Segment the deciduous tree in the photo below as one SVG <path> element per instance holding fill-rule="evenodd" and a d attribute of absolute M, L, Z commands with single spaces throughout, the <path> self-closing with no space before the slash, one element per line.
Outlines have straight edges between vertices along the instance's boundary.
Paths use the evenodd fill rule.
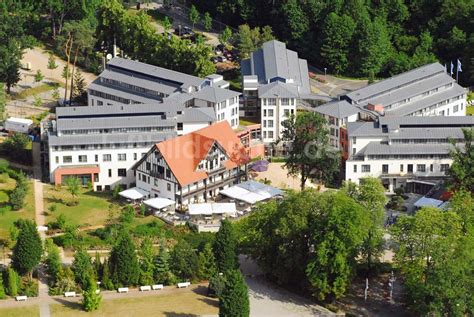
<path fill-rule="evenodd" d="M 326 183 L 332 181 L 339 168 L 340 154 L 332 150 L 329 145 L 328 131 L 326 127 L 326 122 L 324 118 L 315 112 L 305 112 L 296 116 L 292 115 L 286 120 L 282 122 L 283 128 L 282 139 L 290 144 L 288 155 L 285 166 L 288 170 L 288 174 L 294 176 L 298 175 L 301 179 L 301 189 L 303 190 L 307 181 L 310 177 Z"/>

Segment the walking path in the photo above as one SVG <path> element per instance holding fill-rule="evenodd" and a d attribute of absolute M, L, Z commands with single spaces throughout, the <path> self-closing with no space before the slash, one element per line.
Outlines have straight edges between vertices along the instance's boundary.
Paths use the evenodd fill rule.
<path fill-rule="evenodd" d="M 45 226 L 45 219 L 43 201 L 43 183 L 41 182 L 42 174 L 41 169 L 40 146 L 39 142 L 33 142 L 33 154 L 34 176 L 34 185 L 35 207 L 35 217 L 37 226 Z M 50 311 L 49 304 L 45 301 L 49 297 L 48 292 L 47 278 L 44 272 L 44 267 L 41 265 L 38 269 L 38 298 L 40 301 L 39 309 L 40 307 L 40 317 L 50 317 Z M 40 231 L 40 236 L 43 242 L 44 242 L 46 236 L 44 231 Z"/>

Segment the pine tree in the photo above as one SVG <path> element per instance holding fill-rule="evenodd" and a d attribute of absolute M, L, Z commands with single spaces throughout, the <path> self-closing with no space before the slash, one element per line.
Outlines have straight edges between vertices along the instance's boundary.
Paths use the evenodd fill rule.
<path fill-rule="evenodd" d="M 249 305 L 248 288 L 246 283 L 240 271 L 238 270 L 230 270 L 225 273 L 225 286 L 219 298 L 219 317 L 249 317 Z"/>
<path fill-rule="evenodd" d="M 18 292 L 20 288 L 20 278 L 18 274 L 13 268 L 9 267 L 7 270 L 7 289 L 8 295 L 12 296 L 13 297 L 18 295 Z"/>
<path fill-rule="evenodd" d="M 91 311 L 97 310 L 99 307 L 102 299 L 101 295 L 96 293 L 97 287 L 96 280 L 92 277 L 94 276 L 90 276 L 87 283 L 87 287 L 83 293 L 83 300 L 82 302 L 84 310 L 88 312 Z"/>
<path fill-rule="evenodd" d="M 74 100 L 79 100 L 79 101 L 83 100 L 85 95 L 86 89 L 86 85 L 85 80 L 80 69 L 76 69 L 75 73 L 74 74 L 74 79 L 73 96 Z"/>
<path fill-rule="evenodd" d="M 37 71 L 34 76 L 35 83 L 36 82 L 40 82 L 44 79 L 44 75 L 42 74 L 41 70 L 37 70 Z"/>
<path fill-rule="evenodd" d="M 110 268 L 112 280 L 116 286 L 123 286 L 136 285 L 139 279 L 140 270 L 135 246 L 128 232 L 122 232 L 117 243 L 112 249 L 110 257 Z"/>
<path fill-rule="evenodd" d="M 228 220 L 224 220 L 221 222 L 221 226 L 216 236 L 216 238 L 214 242 L 213 249 L 214 254 L 218 271 L 219 272 L 224 272 L 228 270 L 232 270 L 238 268 L 238 260 L 236 252 L 237 241 L 233 230 L 232 225 Z"/>
<path fill-rule="evenodd" d="M 38 233 L 35 222 L 28 220 L 22 220 L 17 223 L 20 230 L 16 245 L 13 250 L 12 259 L 12 267 L 21 275 L 27 274 L 31 277 L 31 272 L 39 263 L 41 259 L 43 249 L 42 246 L 42 242 Z"/>
<path fill-rule="evenodd" d="M 198 275 L 200 279 L 209 280 L 211 277 L 217 273 L 217 270 L 215 258 L 212 250 L 212 246 L 210 243 L 206 243 L 203 249 L 199 254 L 198 258 L 198 262 L 199 266 Z"/>
<path fill-rule="evenodd" d="M 140 285 L 148 285 L 153 284 L 153 275 L 155 267 L 154 260 L 155 256 L 153 248 L 151 238 L 146 237 L 142 242 L 139 252 L 140 262 Z"/>
<path fill-rule="evenodd" d="M 94 271 L 92 263 L 92 259 L 86 251 L 81 249 L 81 250 L 76 251 L 72 265 L 72 269 L 74 273 L 76 283 L 80 284 L 83 289 L 89 281 L 91 275 L 94 275 Z"/>
<path fill-rule="evenodd" d="M 57 68 L 59 66 L 56 63 L 55 58 L 53 54 L 49 54 L 47 68 L 51 70 L 53 70 Z"/>
<path fill-rule="evenodd" d="M 47 256 L 45 260 L 46 269 L 50 279 L 50 285 L 54 285 L 56 283 L 59 272 L 62 270 L 62 266 L 61 259 L 58 247 L 56 246 L 52 240 L 47 240 L 46 244 L 46 248 Z"/>
<path fill-rule="evenodd" d="M 105 259 L 103 264 L 102 267 L 102 277 L 101 284 L 104 289 L 108 290 L 112 290 L 114 289 L 114 285 L 111 279 L 110 274 L 109 262 Z"/>
<path fill-rule="evenodd" d="M 170 256 L 167 250 L 163 247 L 161 247 L 158 256 L 156 257 L 155 264 L 154 277 L 157 282 L 165 284 L 171 284 L 170 277 L 170 273 L 169 262 Z"/>
<path fill-rule="evenodd" d="M 102 266 L 99 253 L 97 252 L 96 251 L 95 256 L 94 263 L 93 263 L 95 274 L 96 279 L 100 280 L 102 276 Z"/>
<path fill-rule="evenodd" d="M 68 267 L 69 268 L 61 269 L 59 272 L 56 279 L 56 282 L 53 288 L 50 288 L 50 294 L 53 295 L 57 295 L 62 294 L 65 292 L 71 291 L 75 289 L 76 288 L 76 284 L 74 278 L 74 274 L 70 268 Z"/>
<path fill-rule="evenodd" d="M 182 280 L 195 279 L 198 268 L 198 258 L 195 252 L 187 241 L 181 239 L 174 247 L 170 257 L 170 266 L 171 270 L 176 276 Z"/>
<path fill-rule="evenodd" d="M 0 299 L 5 299 L 6 297 L 5 286 L 4 288 L 3 281 L 3 272 L 0 271 Z"/>

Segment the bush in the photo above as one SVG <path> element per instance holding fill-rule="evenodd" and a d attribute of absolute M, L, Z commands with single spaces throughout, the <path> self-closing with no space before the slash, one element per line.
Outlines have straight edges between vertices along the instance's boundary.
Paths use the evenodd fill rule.
<path fill-rule="evenodd" d="M 0 175 L 0 183 L 7 183 L 10 178 L 9 177 L 8 173 L 3 173 L 1 174 Z"/>
<path fill-rule="evenodd" d="M 22 282 L 20 294 L 30 297 L 37 297 L 38 295 L 38 281 L 33 279 L 29 280 L 30 279 L 26 279 Z"/>

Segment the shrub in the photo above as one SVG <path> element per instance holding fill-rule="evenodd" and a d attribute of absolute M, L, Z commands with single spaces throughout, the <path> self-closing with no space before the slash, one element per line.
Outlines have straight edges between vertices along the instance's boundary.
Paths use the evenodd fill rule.
<path fill-rule="evenodd" d="M 9 179 L 9 177 L 8 173 L 3 173 L 1 174 L 0 175 L 0 183 L 7 183 Z"/>
<path fill-rule="evenodd" d="M 34 279 L 26 279 L 22 282 L 20 294 L 30 297 L 37 297 L 38 295 L 38 281 Z"/>

